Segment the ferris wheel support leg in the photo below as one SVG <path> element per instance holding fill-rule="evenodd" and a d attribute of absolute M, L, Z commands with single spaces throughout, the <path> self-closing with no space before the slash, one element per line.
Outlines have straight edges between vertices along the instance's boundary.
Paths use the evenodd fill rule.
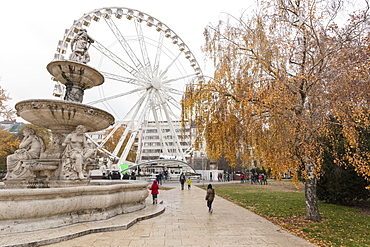
<path fill-rule="evenodd" d="M 161 130 L 159 123 L 158 115 L 152 103 L 151 107 L 152 111 L 154 117 L 157 130 L 159 130 L 158 132 L 160 137 L 161 149 L 162 147 L 163 154 L 168 155 L 168 151 L 167 146 L 165 140 L 165 139 Z"/>

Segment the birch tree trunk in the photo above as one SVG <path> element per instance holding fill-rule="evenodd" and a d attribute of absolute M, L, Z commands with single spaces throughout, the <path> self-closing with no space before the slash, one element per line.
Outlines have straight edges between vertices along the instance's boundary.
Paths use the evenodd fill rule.
<path fill-rule="evenodd" d="M 316 194 L 317 186 L 317 178 L 313 170 L 314 170 L 314 164 L 311 162 L 307 162 L 306 165 L 307 177 L 305 181 L 305 187 L 306 209 L 306 219 L 311 221 L 320 222 L 321 218 L 317 203 L 317 198 Z"/>

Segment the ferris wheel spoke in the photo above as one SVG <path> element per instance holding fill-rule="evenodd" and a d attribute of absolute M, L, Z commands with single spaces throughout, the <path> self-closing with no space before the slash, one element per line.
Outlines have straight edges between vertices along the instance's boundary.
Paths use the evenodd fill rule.
<path fill-rule="evenodd" d="M 160 77 L 163 78 L 164 76 L 168 71 L 175 63 L 179 58 L 181 54 L 181 51 L 175 59 L 173 59 L 173 60 L 164 71 L 161 72 Z"/>
<path fill-rule="evenodd" d="M 166 79 L 163 83 L 164 85 L 169 83 L 182 80 L 187 78 L 196 76 L 196 74 L 192 74 L 188 75 L 180 77 L 167 80 Z"/>
<path fill-rule="evenodd" d="M 102 72 L 101 70 L 101 74 L 107 79 L 111 79 L 113 80 L 122 82 L 135 85 L 142 86 L 146 84 L 134 78 L 131 78 L 118 75 L 106 72 Z"/>
<path fill-rule="evenodd" d="M 165 103 L 167 101 L 171 103 L 171 105 L 172 105 L 179 110 L 181 110 L 181 109 L 180 105 L 179 105 L 177 100 L 172 96 L 169 94 L 165 92 L 158 92 L 158 94 L 159 102 L 163 102 L 161 99 L 162 99 L 166 100 L 164 101 Z"/>
<path fill-rule="evenodd" d="M 168 102 L 174 107 L 179 110 L 181 110 L 181 107 L 176 100 L 177 99 L 175 99 L 171 97 L 171 98 L 168 99 Z"/>
<path fill-rule="evenodd" d="M 150 91 L 146 91 L 135 104 L 128 112 L 125 117 L 126 118 L 132 114 L 132 112 L 135 112 L 140 110 L 141 106 L 142 106 L 144 101 L 148 98 L 148 96 L 150 93 Z M 136 113 L 133 115 L 135 116 L 138 114 Z"/>
<path fill-rule="evenodd" d="M 92 105 L 106 101 L 117 98 L 132 94 L 137 92 L 145 90 L 145 88 L 143 87 L 139 88 L 138 88 L 130 91 L 115 95 L 100 99 L 101 100 L 98 100 L 87 103 L 88 105 Z"/>
<path fill-rule="evenodd" d="M 152 74 L 152 70 L 150 62 L 148 55 L 147 49 L 143 34 L 142 28 L 140 23 L 139 22 L 135 22 L 136 31 L 137 33 L 138 39 L 140 46 L 145 68 L 148 70 L 149 70 L 150 74 Z"/>
<path fill-rule="evenodd" d="M 162 52 L 163 45 L 164 33 L 165 32 L 160 32 L 159 38 L 158 45 L 156 53 L 156 55 L 153 69 L 153 73 L 155 77 L 157 77 L 159 72 L 159 63 Z"/>
<path fill-rule="evenodd" d="M 121 59 L 107 48 L 105 47 L 97 41 L 95 40 L 94 44 L 93 42 L 92 45 L 92 46 L 105 56 L 118 65 L 128 72 L 130 74 L 136 77 L 137 78 L 139 78 L 139 72 Z"/>
<path fill-rule="evenodd" d="M 182 95 L 185 93 L 182 91 L 174 88 L 168 87 L 164 87 L 166 92 L 172 93 L 178 95 Z"/>
<path fill-rule="evenodd" d="M 104 18 L 104 19 L 111 30 L 116 37 L 119 42 L 131 60 L 134 64 L 138 71 L 143 75 L 145 74 L 147 77 L 148 78 L 145 67 L 142 64 L 135 54 L 125 38 L 124 37 L 121 32 L 117 27 L 112 18 Z"/>

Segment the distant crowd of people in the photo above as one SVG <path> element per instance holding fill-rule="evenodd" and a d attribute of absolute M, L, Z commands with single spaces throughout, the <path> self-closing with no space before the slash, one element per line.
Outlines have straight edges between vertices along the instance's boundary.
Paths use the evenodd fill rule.
<path fill-rule="evenodd" d="M 250 175 L 250 183 L 253 184 L 267 185 L 267 178 L 265 174 L 260 174 L 254 173 Z M 240 175 L 240 179 L 241 183 L 245 183 L 246 177 L 243 173 L 241 174 Z"/>
<path fill-rule="evenodd" d="M 231 179 L 231 175 L 230 173 L 226 173 L 222 174 L 223 173 L 218 173 L 218 174 L 217 178 L 219 182 L 229 182 Z"/>

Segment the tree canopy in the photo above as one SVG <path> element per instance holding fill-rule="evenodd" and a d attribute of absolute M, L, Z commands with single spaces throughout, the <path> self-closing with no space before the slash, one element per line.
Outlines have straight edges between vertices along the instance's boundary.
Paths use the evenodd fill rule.
<path fill-rule="evenodd" d="M 319 137 L 330 133 L 330 116 L 336 116 L 339 124 L 344 126 L 342 131 L 349 141 L 345 154 L 356 171 L 366 178 L 370 180 L 369 151 L 362 148 L 355 125 L 368 125 L 368 104 L 370 89 L 367 85 L 368 72 L 369 30 L 369 7 L 366 0 L 363 9 L 352 12 L 345 21 L 342 16 L 348 12 L 348 6 L 341 0 L 274 0 L 260 2 L 255 11 L 246 13 L 239 18 L 229 15 L 217 24 L 208 26 L 204 33 L 206 41 L 204 51 L 214 63 L 215 70 L 212 78 L 189 85 L 183 101 L 184 114 L 183 118 L 196 120 L 198 132 L 203 134 L 199 140 L 206 140 L 206 149 L 209 156 L 215 158 L 224 156 L 234 167 L 238 159 L 247 164 L 256 158 L 262 160 L 265 167 L 271 169 L 272 174 L 277 175 L 288 171 L 299 172 L 306 180 L 306 194 L 307 218 L 316 221 L 321 220 L 316 201 L 316 179 L 321 170 L 323 147 Z"/>
<path fill-rule="evenodd" d="M 6 103 L 10 98 L 6 91 L 0 86 L 0 117 L 5 118 L 3 119 L 9 120 L 13 119 L 15 112 L 13 109 L 9 108 L 9 107 Z"/>

